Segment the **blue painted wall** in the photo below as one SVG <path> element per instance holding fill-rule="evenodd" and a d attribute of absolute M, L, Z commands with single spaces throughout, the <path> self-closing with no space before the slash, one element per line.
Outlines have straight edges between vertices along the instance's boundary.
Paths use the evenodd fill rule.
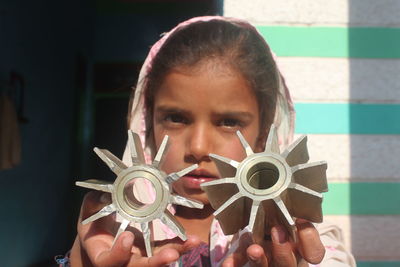
<path fill-rule="evenodd" d="M 86 1 L 75 0 L 69 1 L 61 1 L 40 0 L 36 1 L 2 0 L 0 6 L 0 71 L 2 76 L 7 76 L 12 69 L 23 75 L 26 85 L 25 116 L 29 119 L 29 123 L 21 125 L 22 149 L 22 163 L 14 169 L 0 171 L 0 200 L 2 208 L 0 224 L 0 266 L 45 266 L 55 255 L 63 253 L 70 247 L 75 223 L 72 219 L 77 209 L 73 210 L 70 205 L 73 201 L 71 190 L 74 179 L 73 157 L 76 107 L 77 88 L 75 84 L 76 74 L 76 54 L 90 56 L 93 9 Z"/>
<path fill-rule="evenodd" d="M 25 108 L 25 116 L 29 119 L 29 123 L 21 125 L 22 153 L 22 163 L 14 169 L 0 171 L 0 198 L 2 209 L 0 224 L 0 265 L 9 267 L 42 266 L 50 266 L 55 255 L 65 253 L 70 247 L 75 236 L 75 227 L 80 199 L 85 191 L 74 187 L 75 180 L 90 178 L 83 175 L 88 169 L 79 164 L 81 155 L 89 155 L 87 161 L 94 160 L 94 153 L 82 153 L 82 133 L 85 129 L 90 132 L 87 144 L 91 148 L 95 133 L 90 133 L 91 126 L 86 123 L 79 127 L 78 120 L 85 114 L 89 115 L 88 121 L 101 121 L 89 116 L 95 115 L 87 106 L 81 106 L 82 94 L 85 90 L 91 90 L 91 67 L 97 62 L 126 62 L 143 60 L 150 46 L 157 39 L 160 33 L 169 29 L 179 21 L 192 16 L 216 13 L 206 5 L 214 1 L 197 1 L 200 8 L 196 10 L 188 10 L 182 9 L 166 14 L 148 7 L 138 13 L 132 12 L 135 8 L 135 3 L 129 5 L 133 8 L 129 14 L 114 13 L 99 9 L 98 5 L 102 0 L 93 1 L 89 0 L 52 1 L 48 0 L 27 1 L 19 0 L 2 0 L 0 4 L 0 77 L 7 76 L 11 70 L 17 71 L 24 77 L 26 85 Z M 78 86 L 75 79 L 83 73 L 77 73 L 77 58 L 78 54 L 87 61 L 86 73 L 88 82 Z M 216 8 L 220 7 L 220 1 L 215 1 Z M 125 2 L 115 0 L 109 3 Z M 182 7 L 175 3 L 176 8 Z"/>

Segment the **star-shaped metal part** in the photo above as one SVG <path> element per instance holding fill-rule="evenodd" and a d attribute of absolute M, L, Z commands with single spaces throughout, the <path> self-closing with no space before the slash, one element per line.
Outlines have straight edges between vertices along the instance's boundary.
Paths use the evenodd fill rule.
<path fill-rule="evenodd" d="M 326 174 L 327 164 L 323 161 L 308 163 L 309 157 L 307 149 L 307 137 L 303 136 L 298 139 L 284 151 L 280 153 L 276 128 L 272 125 L 266 142 L 264 151 L 256 154 L 238 130 L 237 134 L 246 154 L 246 158 L 240 162 L 214 154 L 209 154 L 223 178 L 201 184 L 201 188 L 207 193 L 210 202 L 215 211 L 214 213 L 226 235 L 233 234 L 246 227 L 251 231 L 256 242 L 260 242 L 274 224 L 283 224 L 294 239 L 296 239 L 294 217 L 303 218 L 313 222 L 321 222 L 323 218 L 321 205 L 322 201 L 322 192 L 328 192 Z"/>
<path fill-rule="evenodd" d="M 146 164 L 144 155 L 140 139 L 138 135 L 132 131 L 128 131 L 128 145 L 130 150 L 132 162 L 132 166 L 128 167 L 121 160 L 105 149 L 93 148 L 96 153 L 117 176 L 116 180 L 113 183 L 94 179 L 81 182 L 76 182 L 76 185 L 87 188 L 110 193 L 112 197 L 112 203 L 106 206 L 82 222 L 84 224 L 91 222 L 115 212 L 116 212 L 122 217 L 122 221 L 115 237 L 114 242 L 123 231 L 130 225 L 134 223 L 139 223 L 143 234 L 147 256 L 152 256 L 151 235 L 151 231 L 153 220 L 158 219 L 167 226 L 178 236 L 183 240 L 186 240 L 185 231 L 182 226 L 170 212 L 167 208 L 169 204 L 173 204 L 202 209 L 204 204 L 172 193 L 172 183 L 199 166 L 196 164 L 174 173 L 166 174 L 160 168 L 167 150 L 168 136 L 165 136 L 151 165 Z M 155 200 L 151 203 L 143 203 L 135 195 L 133 190 L 134 184 L 137 179 L 144 179 L 151 183 L 155 193 Z"/>

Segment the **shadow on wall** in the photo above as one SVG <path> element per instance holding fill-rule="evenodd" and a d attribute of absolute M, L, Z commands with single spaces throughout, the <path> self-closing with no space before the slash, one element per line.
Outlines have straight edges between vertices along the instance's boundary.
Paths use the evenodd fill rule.
<path fill-rule="evenodd" d="M 16 70 L 24 79 L 25 96 L 24 115 L 30 119 L 28 123 L 19 125 L 21 136 L 21 163 L 12 169 L 0 171 L 1 204 L 3 202 L 2 218 L 0 222 L 0 257 L 2 266 L 45 266 L 52 261 L 53 256 L 65 252 L 71 244 L 74 234 L 72 216 L 73 210 L 70 205 L 72 198 L 71 194 L 72 182 L 70 178 L 74 176 L 72 163 L 74 140 L 75 84 L 75 59 L 78 52 L 89 54 L 90 39 L 87 33 L 91 30 L 87 18 L 91 18 L 89 2 L 76 0 L 60 3 L 49 1 L 32 2 L 7 0 L 2 2 L 0 9 L 0 33 L 2 37 L 0 44 L 0 70 Z"/>
<path fill-rule="evenodd" d="M 83 144 L 80 134 L 84 133 L 84 129 L 78 127 L 78 119 L 85 116 L 84 109 L 80 109 L 82 93 L 93 89 L 91 73 L 92 64 L 101 61 L 112 63 L 116 61 L 142 60 L 149 47 L 160 34 L 178 21 L 191 16 L 218 13 L 215 9 L 220 1 L 200 1 L 194 0 L 196 9 L 177 0 L 168 1 L 177 11 L 168 13 L 164 10 L 156 8 L 158 0 L 143 9 L 113 10 L 113 14 L 98 14 L 98 6 L 107 2 L 128 3 L 122 0 L 108 1 L 103 0 L 91 1 L 76 0 L 63 2 L 45 1 L 23 1 L 3 0 L 0 9 L 0 33 L 3 38 L 0 44 L 0 70 L 17 70 L 25 79 L 25 114 L 29 119 L 29 123 L 20 126 L 22 147 L 22 161 L 16 168 L 0 172 L 0 186 L 3 190 L 0 199 L 3 204 L 2 217 L 0 224 L 0 252 L 1 266 L 17 267 L 22 266 L 47 266 L 53 263 L 53 256 L 67 252 L 75 236 L 75 225 L 81 197 L 84 192 L 74 187 L 74 182 L 79 179 L 92 178 L 81 175 L 82 166 L 77 162 L 83 145 L 91 150 L 96 137 L 93 128 L 89 129 L 87 143 Z M 103 127 L 108 124 L 107 110 L 126 105 L 126 100 L 108 102 L 103 97 L 96 108 L 103 108 L 96 113 L 98 117 L 89 118 Z M 86 84 L 75 81 L 81 73 L 77 73 L 77 55 L 86 60 Z M 122 123 L 113 130 L 125 133 L 125 119 L 126 107 L 117 110 L 124 114 L 112 114 L 121 118 Z M 125 41 L 126 36 L 131 36 L 130 45 L 117 49 L 116 45 Z M 115 22 L 126 20 L 130 16 L 136 24 L 119 24 Z M 130 5 L 146 6 L 145 1 L 129 1 Z M 149 32 L 155 33 L 151 39 L 145 34 Z M 114 39 L 115 35 L 106 35 L 114 31 L 119 35 Z M 113 138 L 110 133 L 101 138 Z M 183 6 L 190 8 L 190 12 L 186 12 Z M 103 28 L 112 25 L 117 28 Z M 108 44 L 94 42 L 101 40 Z M 112 151 L 114 147 L 105 147 Z M 135 54 L 136 50 L 144 53 Z M 119 53 L 114 57 L 116 49 Z"/>

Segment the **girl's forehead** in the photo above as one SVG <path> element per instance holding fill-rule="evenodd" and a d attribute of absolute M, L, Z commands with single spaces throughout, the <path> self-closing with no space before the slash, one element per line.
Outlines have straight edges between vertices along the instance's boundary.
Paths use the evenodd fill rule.
<path fill-rule="evenodd" d="M 223 68 L 222 65 L 206 65 L 193 69 L 189 68 L 185 69 L 178 69 L 169 73 L 164 79 L 160 87 L 155 95 L 155 105 L 158 106 L 172 105 L 185 107 L 190 109 L 193 108 L 205 109 L 207 107 L 211 107 L 216 110 L 229 109 L 241 110 L 242 109 L 247 110 L 252 109 L 253 105 L 258 110 L 258 105 L 255 94 L 241 74 L 231 68 Z"/>

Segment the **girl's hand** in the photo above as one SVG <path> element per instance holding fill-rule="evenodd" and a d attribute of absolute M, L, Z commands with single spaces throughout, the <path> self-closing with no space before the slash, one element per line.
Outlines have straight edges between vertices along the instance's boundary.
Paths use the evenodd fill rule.
<path fill-rule="evenodd" d="M 240 240 L 239 246 L 237 250 L 226 258 L 222 265 L 224 267 L 232 267 L 243 266 L 248 260 L 251 266 L 276 267 L 286 267 L 309 266 L 306 262 L 314 264 L 317 264 L 321 262 L 325 253 L 325 249 L 319 237 L 319 233 L 311 223 L 305 220 L 297 219 L 296 224 L 298 231 L 298 244 L 295 244 L 289 241 L 287 231 L 281 226 L 273 227 L 271 231 L 271 241 L 265 241 L 263 245 L 251 244 L 250 238 L 243 237 Z"/>
<path fill-rule="evenodd" d="M 138 266 L 142 267 L 149 266 L 164 266 L 178 260 L 181 254 L 199 245 L 200 241 L 197 237 L 190 237 L 184 242 L 178 238 L 156 242 L 153 252 L 155 254 L 151 257 L 146 257 L 142 235 L 138 230 L 134 233 L 129 231 L 123 232 L 112 247 L 115 230 L 120 226 L 110 216 L 106 216 L 86 225 L 82 225 L 81 221 L 86 218 L 95 213 L 107 204 L 109 200 L 109 194 L 98 192 L 89 192 L 85 197 L 82 205 L 77 227 L 78 229 L 78 235 L 71 250 L 71 254 L 70 258 L 71 266 L 76 267 L 82 266 L 111 267 L 123 266 L 130 267 Z"/>

